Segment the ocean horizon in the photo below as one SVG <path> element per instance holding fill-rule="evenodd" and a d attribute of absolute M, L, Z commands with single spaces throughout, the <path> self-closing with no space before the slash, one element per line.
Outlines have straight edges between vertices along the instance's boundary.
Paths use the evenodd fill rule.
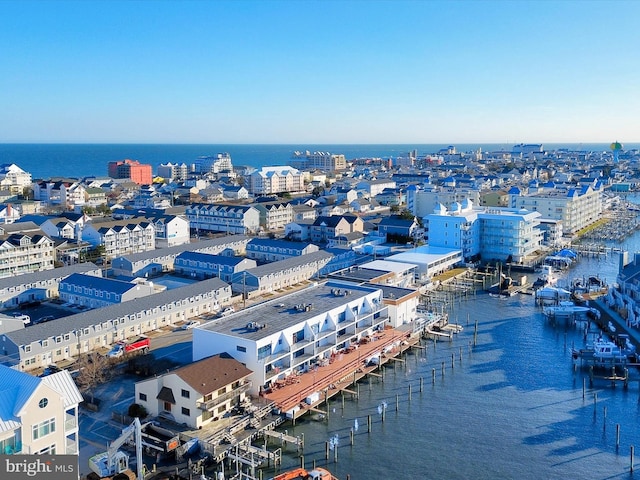
<path fill-rule="evenodd" d="M 15 164 L 32 175 L 33 179 L 46 179 L 56 177 L 82 178 L 93 176 L 107 176 L 107 164 L 111 161 L 130 159 L 152 165 L 154 174 L 159 164 L 172 163 L 184 163 L 191 166 L 199 156 L 206 156 L 224 152 L 229 153 L 235 166 L 249 166 L 256 167 L 287 164 L 295 151 L 320 151 L 345 155 L 348 160 L 359 158 L 393 158 L 406 155 L 410 151 L 417 150 L 418 155 L 433 154 L 451 145 L 456 147 L 458 152 L 487 151 L 506 150 L 510 152 L 514 144 L 498 143 L 472 143 L 458 144 L 452 143 L 430 144 L 127 144 L 105 143 L 0 143 L 0 164 Z M 557 150 L 563 148 L 571 150 L 588 152 L 607 151 L 610 144 L 600 143 L 557 143 L 543 144 L 545 150 Z M 640 148 L 640 144 L 627 144 L 626 149 Z"/>

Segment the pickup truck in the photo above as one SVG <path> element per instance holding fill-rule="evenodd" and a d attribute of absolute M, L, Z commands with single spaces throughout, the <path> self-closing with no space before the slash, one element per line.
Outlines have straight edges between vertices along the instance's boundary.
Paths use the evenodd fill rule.
<path fill-rule="evenodd" d="M 140 336 L 138 338 L 124 342 L 119 342 L 114 345 L 107 355 L 110 358 L 119 358 L 132 353 L 136 352 L 147 353 L 150 347 L 150 340 L 148 337 Z"/>

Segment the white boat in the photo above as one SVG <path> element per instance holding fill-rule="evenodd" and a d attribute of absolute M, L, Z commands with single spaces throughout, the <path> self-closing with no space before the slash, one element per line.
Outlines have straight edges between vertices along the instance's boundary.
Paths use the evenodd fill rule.
<path fill-rule="evenodd" d="M 558 305 L 561 301 L 566 301 L 571 297 L 571 292 L 567 290 L 556 287 L 548 286 L 546 287 L 540 288 L 535 291 L 535 299 L 537 304 L 548 305 Z"/>
<path fill-rule="evenodd" d="M 583 349 L 578 350 L 572 349 L 572 355 L 575 359 L 580 358 L 597 366 L 623 365 L 635 359 L 636 355 L 636 347 L 631 342 L 628 335 L 621 334 L 616 337 L 616 342 L 605 339 L 601 336 L 596 339 L 593 344 Z"/>
<path fill-rule="evenodd" d="M 578 319 L 585 318 L 590 314 L 596 315 L 592 311 L 593 309 L 589 307 L 576 305 L 570 301 L 561 301 L 557 306 L 545 306 L 543 309 L 543 314 L 548 318 L 559 318 Z"/>
<path fill-rule="evenodd" d="M 534 283 L 534 288 L 540 288 L 550 286 L 554 286 L 557 282 L 558 279 L 554 273 L 552 266 L 548 265 L 542 265 L 542 271 L 538 278 Z"/>

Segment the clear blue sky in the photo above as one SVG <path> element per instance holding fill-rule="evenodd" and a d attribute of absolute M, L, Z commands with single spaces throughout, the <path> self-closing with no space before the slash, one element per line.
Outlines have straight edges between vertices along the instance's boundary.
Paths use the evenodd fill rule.
<path fill-rule="evenodd" d="M 0 0 L 0 142 L 213 143 L 398 143 L 583 142 L 640 142 L 640 1 L 356 1 L 58 1 Z"/>

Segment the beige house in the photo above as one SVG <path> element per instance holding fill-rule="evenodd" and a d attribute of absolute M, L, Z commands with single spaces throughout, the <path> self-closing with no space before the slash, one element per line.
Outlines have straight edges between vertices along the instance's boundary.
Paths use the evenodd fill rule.
<path fill-rule="evenodd" d="M 135 402 L 145 407 L 150 415 L 155 416 L 161 415 L 172 419 L 179 423 L 184 423 L 195 430 L 228 414 L 234 406 L 243 404 L 247 393 L 251 388 L 251 382 L 247 379 L 253 372 L 225 352 L 208 357 L 160 376 L 138 382 L 135 386 Z"/>
<path fill-rule="evenodd" d="M 33 376 L 0 364 L 0 454 L 78 454 L 78 405 L 83 401 L 82 397 L 68 371 L 64 370 L 42 378 Z"/>

